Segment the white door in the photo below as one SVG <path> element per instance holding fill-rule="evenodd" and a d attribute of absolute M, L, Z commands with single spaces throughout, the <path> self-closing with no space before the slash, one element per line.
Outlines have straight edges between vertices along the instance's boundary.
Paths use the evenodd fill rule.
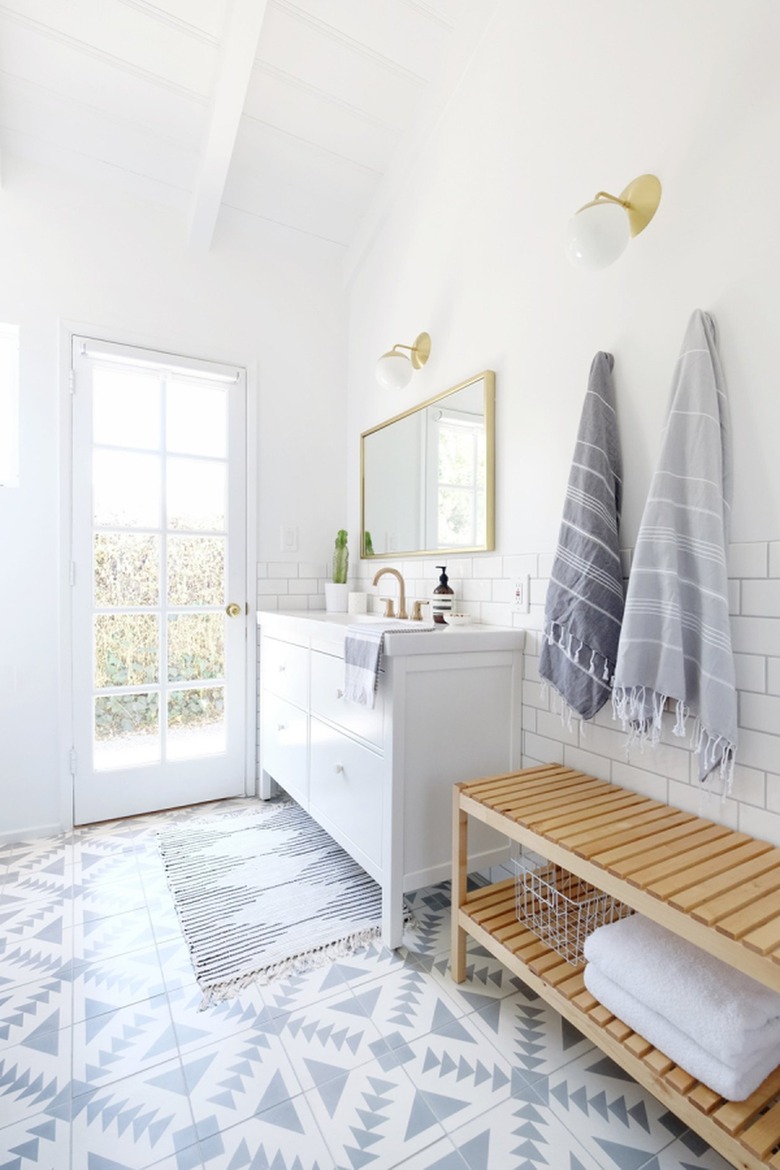
<path fill-rule="evenodd" d="M 73 340 L 73 448 L 72 593 L 73 600 L 74 822 L 80 824 L 241 794 L 245 791 L 247 607 L 246 602 L 246 379 L 244 370 L 78 337 Z"/>

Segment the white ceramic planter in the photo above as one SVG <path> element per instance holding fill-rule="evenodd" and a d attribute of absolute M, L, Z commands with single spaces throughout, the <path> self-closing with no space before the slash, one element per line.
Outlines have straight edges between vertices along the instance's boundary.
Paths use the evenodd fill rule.
<path fill-rule="evenodd" d="M 346 613 L 348 609 L 349 583 L 342 583 L 326 582 L 324 586 L 325 590 L 325 603 L 326 611 L 333 613 Z"/>

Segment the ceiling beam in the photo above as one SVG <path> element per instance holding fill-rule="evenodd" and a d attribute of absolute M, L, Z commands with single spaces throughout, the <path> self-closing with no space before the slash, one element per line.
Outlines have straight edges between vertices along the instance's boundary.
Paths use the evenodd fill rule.
<path fill-rule="evenodd" d="M 207 251 L 211 245 L 253 68 L 268 0 L 233 0 L 223 39 L 221 57 L 212 104 L 209 124 L 192 199 L 189 232 L 190 246 Z"/>

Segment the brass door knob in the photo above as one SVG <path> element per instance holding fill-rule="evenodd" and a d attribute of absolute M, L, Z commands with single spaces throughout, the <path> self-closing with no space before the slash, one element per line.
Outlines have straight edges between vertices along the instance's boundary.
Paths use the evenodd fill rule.
<path fill-rule="evenodd" d="M 242 607 L 237 603 L 229 603 L 226 607 L 226 614 L 230 617 L 239 617 L 242 611 Z"/>

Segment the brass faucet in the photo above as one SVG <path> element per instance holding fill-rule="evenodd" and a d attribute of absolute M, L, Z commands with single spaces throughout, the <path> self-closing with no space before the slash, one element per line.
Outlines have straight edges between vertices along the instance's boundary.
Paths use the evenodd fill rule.
<path fill-rule="evenodd" d="M 408 615 L 406 609 L 405 585 L 404 580 L 400 572 L 394 568 L 387 567 L 377 571 L 373 579 L 373 585 L 376 586 L 380 578 L 385 574 L 389 574 L 397 578 L 399 585 L 399 608 L 398 617 L 401 619 L 407 619 Z"/>

